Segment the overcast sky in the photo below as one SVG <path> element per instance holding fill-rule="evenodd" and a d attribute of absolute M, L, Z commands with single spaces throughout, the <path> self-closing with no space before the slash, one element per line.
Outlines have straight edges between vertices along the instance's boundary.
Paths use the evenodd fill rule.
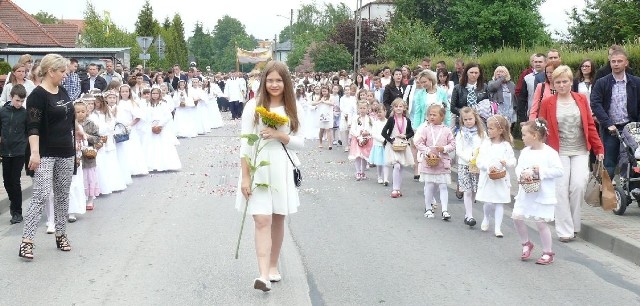
<path fill-rule="evenodd" d="M 242 0 L 223 1 L 219 0 L 183 0 L 179 1 L 161 0 L 150 0 L 156 18 L 162 22 L 166 16 L 172 17 L 178 10 L 185 25 L 186 36 L 191 36 L 195 24 L 198 20 L 203 23 L 205 29 L 213 29 L 218 19 L 226 14 L 239 20 L 245 25 L 247 33 L 261 39 L 273 39 L 276 34 L 289 23 L 290 10 L 299 8 L 302 3 L 311 3 L 311 0 L 273 0 L 269 1 L 257 0 L 246 1 Z M 11 0 L 28 12 L 34 14 L 42 10 L 54 15 L 59 18 L 72 19 L 82 19 L 87 0 Z M 95 0 L 91 1 L 98 12 L 110 11 L 111 18 L 117 26 L 126 28 L 130 32 L 134 30 L 137 16 L 145 1 L 141 0 Z M 585 4 L 585 0 L 548 0 L 541 7 L 542 16 L 550 31 L 566 31 L 567 25 L 567 18 L 566 11 L 575 6 L 582 8 Z M 357 0 L 317 0 L 318 3 L 329 3 L 338 4 L 343 1 L 354 10 Z M 373 2 L 370 0 L 364 0 L 363 4 Z M 278 15 L 288 16 L 286 19 Z M 252 6 L 249 10 L 248 4 Z"/>

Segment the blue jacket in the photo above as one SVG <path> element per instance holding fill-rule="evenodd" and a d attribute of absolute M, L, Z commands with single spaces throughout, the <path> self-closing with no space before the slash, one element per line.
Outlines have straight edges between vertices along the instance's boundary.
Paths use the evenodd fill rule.
<path fill-rule="evenodd" d="M 609 117 L 609 111 L 611 103 L 612 90 L 615 80 L 612 74 L 606 76 L 597 80 L 592 90 L 590 102 L 593 114 L 596 116 L 601 125 L 606 128 L 614 124 Z M 627 110 L 630 122 L 638 122 L 640 117 L 640 78 L 626 73 L 627 83 L 626 87 L 627 91 Z"/>

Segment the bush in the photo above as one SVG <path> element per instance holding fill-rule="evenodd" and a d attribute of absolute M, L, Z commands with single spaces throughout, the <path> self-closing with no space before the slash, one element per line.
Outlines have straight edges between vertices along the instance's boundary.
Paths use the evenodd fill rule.
<path fill-rule="evenodd" d="M 309 52 L 311 59 L 314 64 L 315 71 L 325 72 L 338 71 L 353 64 L 353 59 L 351 53 L 347 50 L 345 46 L 332 42 L 322 42 L 312 46 Z"/>

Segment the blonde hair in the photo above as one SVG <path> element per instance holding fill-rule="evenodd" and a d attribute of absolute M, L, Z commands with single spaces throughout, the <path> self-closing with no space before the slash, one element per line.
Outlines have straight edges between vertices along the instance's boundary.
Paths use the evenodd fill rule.
<path fill-rule="evenodd" d="M 38 74 L 39 77 L 43 78 L 47 75 L 49 71 L 66 70 L 69 64 L 69 60 L 65 58 L 58 54 L 46 54 L 42 59 L 39 64 L 40 70 Z"/>
<path fill-rule="evenodd" d="M 395 106 L 402 104 L 404 107 L 403 116 L 406 116 L 407 108 L 405 101 L 401 98 L 396 98 L 396 99 L 392 101 L 391 106 L 392 109 L 396 107 Z"/>
<path fill-rule="evenodd" d="M 495 77 L 496 72 L 501 71 L 505 73 L 505 81 L 510 81 L 511 79 L 510 73 L 509 73 L 508 69 L 504 66 L 499 66 L 495 69 L 494 74 Z"/>
<path fill-rule="evenodd" d="M 573 73 L 570 67 L 566 65 L 561 65 L 554 69 L 554 70 L 552 74 L 552 80 L 553 80 L 559 77 L 566 77 L 570 80 L 574 79 L 573 78 Z"/>
<path fill-rule="evenodd" d="M 418 74 L 416 81 L 420 80 L 421 78 L 426 77 L 431 81 L 431 88 L 429 88 L 429 90 L 434 89 L 432 88 L 437 87 L 437 83 L 438 85 L 436 74 L 432 71 L 428 69 L 425 69 Z"/>
<path fill-rule="evenodd" d="M 505 141 L 506 141 L 512 145 L 513 145 L 513 138 L 510 131 L 510 125 L 508 121 L 504 116 L 500 115 L 493 115 L 487 119 L 487 126 L 488 126 L 493 123 L 496 124 L 498 128 L 502 130 L 501 136 L 504 142 Z"/>
<path fill-rule="evenodd" d="M 460 114 L 460 127 L 464 126 L 463 118 L 462 114 L 471 114 L 474 116 L 475 120 L 475 124 L 477 128 L 477 133 L 481 139 L 484 139 L 486 132 L 485 127 L 481 118 L 478 114 L 475 109 L 474 109 L 470 107 L 466 106 L 459 110 Z"/>

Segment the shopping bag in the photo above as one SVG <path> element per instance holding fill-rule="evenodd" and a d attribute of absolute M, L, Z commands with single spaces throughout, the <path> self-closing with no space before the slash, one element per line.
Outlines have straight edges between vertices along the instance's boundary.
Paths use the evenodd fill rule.
<path fill-rule="evenodd" d="M 601 172 L 602 174 L 602 206 L 603 210 L 608 211 L 615 209 L 617 207 L 616 202 L 616 197 L 613 184 L 612 183 L 607 171 L 605 170 Z"/>
<path fill-rule="evenodd" d="M 585 200 L 586 203 L 591 206 L 597 207 L 602 205 L 600 197 L 602 190 L 602 172 L 605 171 L 603 166 L 603 162 L 599 161 L 593 165 L 593 171 L 590 176 L 589 180 L 586 187 Z"/>

